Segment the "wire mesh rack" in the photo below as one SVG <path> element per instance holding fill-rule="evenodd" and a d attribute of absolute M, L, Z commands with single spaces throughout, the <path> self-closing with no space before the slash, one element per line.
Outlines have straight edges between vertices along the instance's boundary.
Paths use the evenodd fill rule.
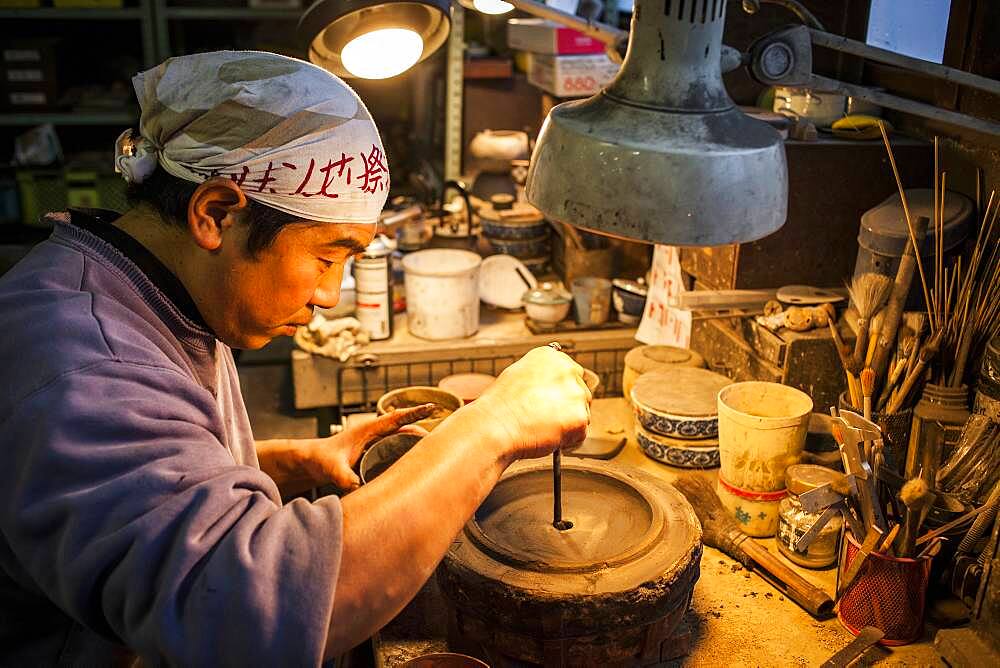
<path fill-rule="evenodd" d="M 447 376 L 462 373 L 486 373 L 494 376 L 518 359 L 520 355 L 493 355 L 457 360 L 396 363 L 379 363 L 376 358 L 361 355 L 337 369 L 337 405 L 341 416 L 375 411 L 377 401 L 384 394 L 395 389 L 417 385 L 433 386 Z M 601 349 L 582 351 L 565 350 L 568 354 L 584 367 L 592 370 L 600 376 L 601 381 L 595 393 L 595 398 L 620 396 L 622 375 L 626 350 L 618 349 Z"/>

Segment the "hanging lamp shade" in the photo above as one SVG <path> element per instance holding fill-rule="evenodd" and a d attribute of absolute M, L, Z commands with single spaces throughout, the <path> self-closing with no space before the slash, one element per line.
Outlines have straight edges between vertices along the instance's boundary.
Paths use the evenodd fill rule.
<path fill-rule="evenodd" d="M 633 240 L 674 245 L 717 245 L 755 240 L 775 231 L 785 222 L 787 205 L 787 172 L 783 142 L 775 129 L 740 112 L 729 97 L 722 81 L 720 60 L 726 0 L 636 0 L 628 49 L 619 74 L 606 89 L 589 99 L 563 103 L 553 108 L 544 123 L 532 155 L 526 185 L 527 198 L 549 218 L 601 234 Z"/>
<path fill-rule="evenodd" d="M 400 73 L 434 53 L 446 40 L 450 29 L 450 2 L 446 0 L 411 0 L 399 1 L 373 0 L 318 0 L 303 13 L 298 26 L 299 37 L 307 44 L 309 60 L 341 77 L 386 78 Z"/>

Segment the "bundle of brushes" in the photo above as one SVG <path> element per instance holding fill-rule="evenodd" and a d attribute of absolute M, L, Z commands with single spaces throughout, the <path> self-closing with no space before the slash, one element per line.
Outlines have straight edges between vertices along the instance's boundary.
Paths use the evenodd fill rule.
<path fill-rule="evenodd" d="M 1000 231 L 1000 199 L 994 190 L 987 199 L 971 254 L 947 261 L 944 246 L 948 173 L 940 169 L 938 142 L 934 142 L 934 196 L 931 216 L 918 216 L 911 210 L 885 127 L 881 131 L 899 194 L 907 230 L 907 244 L 894 279 L 875 274 L 861 274 L 853 279 L 848 289 L 858 317 L 857 338 L 853 350 L 843 343 L 834 324 L 831 329 L 847 380 L 851 405 L 860 412 L 865 407 L 865 392 L 859 376 L 869 367 L 875 376 L 869 379 L 871 404 L 876 413 L 895 413 L 915 405 L 924 382 L 958 388 L 967 383 L 969 374 L 987 342 L 1000 332 Z M 926 309 L 921 313 L 904 313 L 903 309 L 915 281 L 919 286 Z M 933 241 L 934 256 L 926 260 L 920 252 L 929 233 Z"/>
<path fill-rule="evenodd" d="M 875 351 L 875 346 L 883 321 L 880 312 L 889 296 L 893 284 L 887 277 L 873 273 L 864 273 L 854 278 L 848 286 L 848 291 L 852 303 L 857 312 L 857 336 L 853 351 L 842 341 L 839 331 L 834 323 L 829 323 L 846 377 L 850 401 L 854 408 L 860 411 L 863 406 L 863 391 L 860 380 L 861 373 L 871 364 Z"/>
<path fill-rule="evenodd" d="M 885 386 L 891 396 L 884 391 L 876 398 L 876 406 L 884 405 L 891 413 L 911 406 L 919 395 L 918 389 L 925 382 L 959 388 L 968 381 L 967 375 L 972 368 L 970 361 L 978 358 L 989 339 L 1000 333 L 1000 248 L 997 219 L 1000 214 L 1000 201 L 995 190 L 987 197 L 985 209 L 980 206 L 980 220 L 972 252 L 953 261 L 946 260 L 944 243 L 948 174 L 940 168 L 938 139 L 934 139 L 934 198 L 931 218 L 917 217 L 911 212 L 886 130 L 882 127 L 882 137 L 897 186 L 907 229 L 908 243 L 886 311 L 886 320 L 898 322 L 892 306 L 898 287 L 901 298 L 900 305 L 905 302 L 915 271 L 924 298 L 927 334 L 923 335 L 923 322 L 914 331 L 913 344 L 907 344 L 907 367 L 895 384 L 890 382 L 896 370 L 888 368 L 896 332 L 891 324 L 884 325 L 885 340 L 881 340 L 873 365 L 877 387 Z M 932 234 L 934 251 L 932 267 L 926 267 L 920 253 L 913 250 L 923 247 L 926 234 Z M 897 349 L 897 358 L 902 356 L 902 338 Z M 976 201 L 981 201 L 977 186 Z"/>

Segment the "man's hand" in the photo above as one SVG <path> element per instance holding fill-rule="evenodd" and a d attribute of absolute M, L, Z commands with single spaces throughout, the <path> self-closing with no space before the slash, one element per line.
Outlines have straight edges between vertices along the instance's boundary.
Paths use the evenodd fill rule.
<path fill-rule="evenodd" d="M 360 486 L 360 479 L 352 469 L 365 450 L 378 440 L 402 430 L 423 435 L 428 433 L 419 426 L 408 426 L 412 423 L 428 417 L 432 414 L 435 408 L 435 404 L 425 404 L 420 406 L 395 410 L 366 423 L 352 427 L 328 438 L 310 440 L 309 445 L 304 454 L 303 464 L 308 475 L 313 479 L 333 484 L 344 490 L 351 490 Z"/>
<path fill-rule="evenodd" d="M 585 439 L 590 418 L 589 407 L 592 395 L 583 378 L 583 368 L 567 355 L 547 346 L 532 350 L 502 372 L 494 383 L 472 404 L 462 410 L 481 413 L 481 424 L 502 431 L 505 448 L 501 455 L 508 463 L 518 459 L 544 456 L 557 448 L 565 448 L 577 445 Z"/>
<path fill-rule="evenodd" d="M 360 480 L 352 469 L 366 448 L 378 440 L 401 430 L 413 433 L 427 434 L 424 430 L 412 423 L 430 416 L 435 409 L 435 404 L 425 404 L 417 407 L 399 409 L 368 422 L 351 428 L 328 438 L 308 439 L 283 439 L 260 441 L 256 443 L 258 457 L 261 469 L 273 479 L 283 494 L 295 494 L 320 485 L 333 484 L 347 492 L 360 486 Z"/>

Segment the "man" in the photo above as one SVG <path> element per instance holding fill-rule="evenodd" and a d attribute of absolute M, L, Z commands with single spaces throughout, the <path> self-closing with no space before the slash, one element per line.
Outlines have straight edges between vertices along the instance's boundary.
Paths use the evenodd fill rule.
<path fill-rule="evenodd" d="M 310 64 L 270 54 L 221 52 L 172 59 L 134 79 L 142 111 L 139 135 L 123 134 L 116 159 L 137 205 L 123 215 L 77 211 L 0 281 L 0 360 L 5 378 L 0 404 L 0 662 L 10 665 L 127 665 L 137 656 L 153 665 L 315 665 L 358 643 L 394 616 L 430 576 L 453 538 L 510 463 L 582 440 L 589 417 L 589 398 L 580 367 L 560 352 L 538 348 L 507 369 L 480 399 L 452 415 L 376 481 L 343 497 L 283 503 L 279 494 L 333 481 L 348 488 L 357 482 L 350 468 L 367 442 L 425 414 L 422 407 L 326 440 L 253 442 L 229 346 L 256 348 L 308 321 L 313 307 L 337 303 L 344 262 L 369 244 L 388 190 L 388 170 L 376 127 L 360 100 L 341 80 Z"/>

